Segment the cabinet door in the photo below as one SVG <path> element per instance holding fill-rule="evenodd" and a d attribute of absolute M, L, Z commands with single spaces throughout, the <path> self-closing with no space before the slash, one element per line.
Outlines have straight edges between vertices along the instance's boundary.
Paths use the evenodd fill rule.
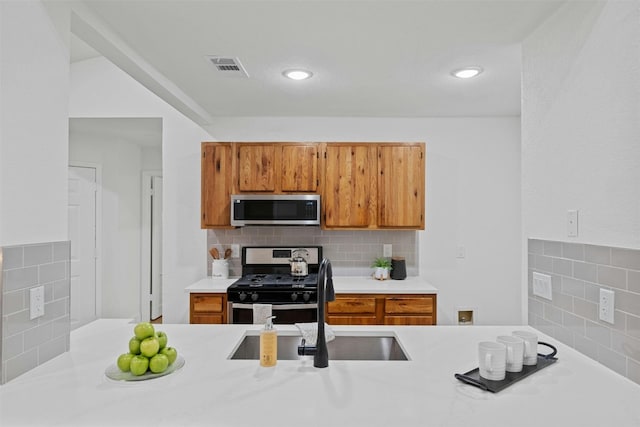
<path fill-rule="evenodd" d="M 425 173 L 424 144 L 415 144 L 409 145 L 403 144 L 401 145 L 382 145 L 378 147 L 378 227 L 390 227 L 424 229 L 424 185 Z"/>
<path fill-rule="evenodd" d="M 385 316 L 384 323 L 386 325 L 433 325 L 434 321 L 432 316 Z"/>
<path fill-rule="evenodd" d="M 327 144 L 325 149 L 324 180 L 324 185 L 322 201 L 324 214 L 324 227 L 360 228 L 375 224 L 376 157 L 376 148 L 374 144 Z"/>
<path fill-rule="evenodd" d="M 230 227 L 230 196 L 232 188 L 232 148 L 230 144 L 218 143 L 203 143 L 202 148 L 201 171 L 201 228 Z"/>
<path fill-rule="evenodd" d="M 357 316 L 349 316 L 327 315 L 327 323 L 334 325 L 374 325 L 378 324 L 376 316 L 367 316 L 363 315 Z"/>
<path fill-rule="evenodd" d="M 194 324 L 203 323 L 221 324 L 226 322 L 226 294 L 195 293 L 190 295 L 190 323 Z"/>
<path fill-rule="evenodd" d="M 276 171 L 278 167 L 276 160 L 276 146 L 272 144 L 237 144 L 238 156 L 238 187 L 240 192 L 276 192 Z"/>
<path fill-rule="evenodd" d="M 307 192 L 316 193 L 318 186 L 318 149 L 317 145 L 283 145 L 281 151 L 281 163 L 282 167 L 281 186 L 281 191 L 286 192 Z"/>

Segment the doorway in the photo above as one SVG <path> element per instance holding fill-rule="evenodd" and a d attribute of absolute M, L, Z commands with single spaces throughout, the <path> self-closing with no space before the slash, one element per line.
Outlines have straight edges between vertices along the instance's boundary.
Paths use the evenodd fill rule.
<path fill-rule="evenodd" d="M 141 319 L 157 323 L 162 323 L 162 230 L 163 180 L 161 171 L 143 171 L 143 178 L 142 241 L 142 278 L 140 299 L 141 303 Z"/>
<path fill-rule="evenodd" d="M 75 163 L 68 167 L 68 222 L 69 238 L 71 242 L 70 274 L 71 290 L 70 307 L 71 329 L 75 329 L 100 317 L 99 291 L 100 277 L 99 273 L 100 267 L 99 246 L 100 214 L 99 204 L 101 188 L 101 170 L 99 165 Z"/>
<path fill-rule="evenodd" d="M 155 175 L 162 176 L 162 118 L 70 118 L 69 123 L 69 164 L 75 166 L 90 163 L 100 166 L 101 174 L 101 194 L 98 198 L 97 217 L 100 222 L 97 226 L 98 242 L 96 251 L 96 288 L 95 301 L 82 304 L 95 307 L 97 318 L 128 318 L 135 321 L 150 320 L 150 303 L 151 227 L 147 238 L 143 239 L 144 208 L 151 214 L 151 207 L 147 204 L 142 180 L 146 171 L 157 171 Z M 154 268 L 160 267 L 161 251 L 154 253 Z M 71 301 L 79 302 L 72 287 Z M 161 212 L 155 214 L 156 219 L 161 219 Z M 155 241 L 161 241 L 156 232 Z M 148 276 L 150 281 L 142 283 Z M 71 270 L 77 270 L 74 264 Z M 146 294 L 146 301 L 141 300 Z"/>

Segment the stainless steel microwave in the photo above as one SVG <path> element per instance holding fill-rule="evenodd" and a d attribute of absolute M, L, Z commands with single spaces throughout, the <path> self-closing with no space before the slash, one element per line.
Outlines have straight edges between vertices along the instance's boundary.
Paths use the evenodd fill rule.
<path fill-rule="evenodd" d="M 315 194 L 275 195 L 231 195 L 231 226 L 260 225 L 320 225 L 320 196 Z"/>

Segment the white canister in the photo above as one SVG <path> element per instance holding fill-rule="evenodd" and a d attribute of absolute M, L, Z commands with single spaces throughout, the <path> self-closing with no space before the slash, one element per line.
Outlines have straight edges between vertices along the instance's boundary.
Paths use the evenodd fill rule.
<path fill-rule="evenodd" d="M 228 279 L 229 273 L 229 265 L 227 259 L 214 259 L 212 263 L 212 277 L 220 279 Z"/>

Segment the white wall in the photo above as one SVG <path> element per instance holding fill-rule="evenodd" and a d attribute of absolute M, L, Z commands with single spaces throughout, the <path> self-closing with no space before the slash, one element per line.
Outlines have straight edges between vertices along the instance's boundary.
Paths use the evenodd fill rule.
<path fill-rule="evenodd" d="M 183 291 L 186 286 L 206 276 L 206 232 L 200 229 L 200 141 L 212 140 L 209 134 L 186 118 L 108 61 L 102 57 L 71 64 L 70 117 L 162 117 L 164 202 L 163 223 L 163 320 L 168 323 L 188 323 L 188 295 Z"/>
<path fill-rule="evenodd" d="M 456 323 L 455 312 L 457 307 L 474 309 L 478 324 L 521 324 L 520 253 L 520 123 L 518 117 L 476 118 L 426 118 L 422 119 L 364 118 L 219 118 L 208 129 L 219 140 L 260 141 L 425 141 L 427 145 L 426 230 L 419 232 L 419 274 L 431 281 L 438 289 L 438 324 Z M 456 259 L 457 246 L 465 246 L 466 258 Z"/>
<path fill-rule="evenodd" d="M 522 130 L 523 178 L 523 216 L 524 236 L 550 240 L 570 241 L 635 248 L 640 246 L 640 1 L 611 1 L 607 2 L 569 2 L 523 43 L 523 125 Z M 570 209 L 579 209 L 579 234 L 577 238 L 567 237 L 566 212 Z"/>
<path fill-rule="evenodd" d="M 68 88 L 69 58 L 68 41 L 60 36 L 59 27 L 55 26 L 41 2 L 1 2 L 0 8 L 0 246 L 67 240 L 67 190 Z M 57 23 L 66 27 L 68 36 L 69 20 L 68 16 Z"/>
<path fill-rule="evenodd" d="M 99 164 L 102 168 L 102 242 L 100 250 L 102 266 L 102 276 L 101 313 L 104 318 L 138 318 L 140 311 L 141 222 L 142 174 L 143 169 L 161 170 L 161 149 L 144 148 L 132 141 L 86 132 L 81 133 L 71 132 L 69 139 L 69 158 L 71 163 L 76 162 Z"/>

